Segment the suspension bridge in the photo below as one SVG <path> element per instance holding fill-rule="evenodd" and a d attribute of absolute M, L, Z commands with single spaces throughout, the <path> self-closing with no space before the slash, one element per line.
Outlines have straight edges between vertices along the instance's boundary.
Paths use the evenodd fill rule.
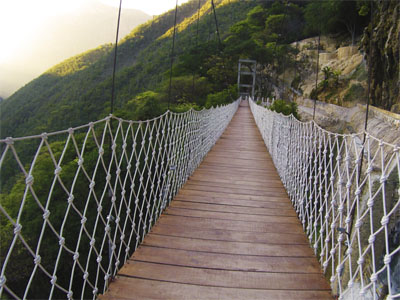
<path fill-rule="evenodd" d="M 343 135 L 325 131 L 313 122 L 303 123 L 294 118 L 277 114 L 250 101 L 239 100 L 226 106 L 178 114 L 170 112 L 149 121 L 128 121 L 110 116 L 104 119 L 72 129 L 34 136 L 0 140 L 2 148 L 0 167 L 4 169 L 12 160 L 20 175 L 13 201 L 1 200 L 0 205 L 2 228 L 2 267 L 0 277 L 0 295 L 17 299 L 39 298 L 58 299 L 206 298 L 297 299 L 332 299 L 334 294 L 341 299 L 377 299 L 386 293 L 388 299 L 399 299 L 400 293 L 395 283 L 400 247 L 393 239 L 392 232 L 398 221 L 400 206 L 398 191 L 400 166 L 399 147 L 385 142 L 366 133 Z M 23 162 L 20 146 L 28 143 L 36 148 L 31 160 Z"/>

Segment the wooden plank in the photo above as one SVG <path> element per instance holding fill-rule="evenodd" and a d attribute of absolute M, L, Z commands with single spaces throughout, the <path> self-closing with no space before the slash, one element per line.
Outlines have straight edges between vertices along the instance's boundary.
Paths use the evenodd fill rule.
<path fill-rule="evenodd" d="M 240 194 L 220 192 L 206 191 L 202 191 L 186 189 L 181 189 L 178 194 L 181 196 L 194 196 L 199 195 L 197 196 L 217 197 L 221 197 L 229 199 L 236 199 L 247 200 L 262 201 L 269 197 L 281 197 L 282 201 L 284 198 L 286 202 L 289 203 L 286 192 L 281 190 L 281 191 L 277 190 L 277 191 L 273 190 L 264 194 L 265 195 L 256 195 Z"/>
<path fill-rule="evenodd" d="M 118 276 L 109 289 L 107 295 L 98 297 L 102 300 L 152 299 L 197 299 L 201 298 L 221 300 L 243 299 L 266 300 L 264 299 L 285 300 L 291 299 L 302 300 L 319 300 L 332 299 L 328 291 L 273 290 L 247 289 L 212 287 L 206 286 L 185 284 L 135 278 L 131 278 Z"/>
<path fill-rule="evenodd" d="M 140 251 L 137 251 L 132 255 L 131 260 L 148 262 L 169 264 L 173 265 L 204 268 L 213 269 L 247 271 L 257 272 L 292 273 L 312 273 L 321 274 L 319 265 L 315 258 L 303 257 L 280 257 L 237 255 L 230 254 L 210 253 L 194 251 L 182 250 L 140 246 Z"/>
<path fill-rule="evenodd" d="M 276 209 L 272 209 L 255 207 L 237 206 L 229 205 L 218 204 L 200 203 L 193 202 L 181 201 L 175 198 L 170 205 L 170 207 L 176 207 L 197 210 L 209 211 L 220 212 L 225 212 L 238 213 L 245 214 L 266 216 L 270 215 L 279 216 L 292 216 L 297 217 L 297 215 L 292 208 L 286 209 L 280 208 Z"/>
<path fill-rule="evenodd" d="M 200 195 L 190 195 L 190 196 L 178 194 L 174 199 L 182 201 L 201 203 L 221 204 L 228 205 L 238 206 L 253 207 L 265 208 L 276 209 L 288 209 L 292 208 L 291 202 L 281 202 L 282 198 L 274 197 L 267 197 L 265 201 L 257 200 L 231 199 L 222 195 L 219 197 L 214 196 L 212 197 Z"/>
<path fill-rule="evenodd" d="M 251 182 L 255 185 L 260 185 L 267 186 L 271 182 L 276 184 L 276 182 L 281 183 L 280 179 L 275 177 L 269 178 L 264 177 L 247 175 L 245 176 L 233 173 L 229 174 L 223 174 L 223 176 L 214 173 L 210 174 L 211 173 L 201 172 L 196 170 L 194 174 L 189 177 L 191 178 L 189 179 L 205 181 L 203 180 L 209 180 L 217 182 L 219 180 L 233 181 L 232 182 L 233 185 L 235 181 L 242 181 L 246 183 Z"/>
<path fill-rule="evenodd" d="M 153 234 L 150 233 L 146 238 L 142 245 L 165 248 L 206 252 L 215 253 L 236 254 L 245 255 L 268 256 L 281 256 L 283 252 L 285 256 L 302 257 L 313 257 L 313 250 L 307 245 L 292 245 L 288 248 L 287 245 L 255 243 L 224 241 L 206 240 L 191 238 L 168 236 Z"/>
<path fill-rule="evenodd" d="M 227 229 L 218 229 L 196 228 L 195 231 L 192 227 L 186 226 L 182 226 L 179 224 L 171 225 L 165 224 L 161 225 L 157 223 L 152 229 L 151 233 L 163 235 L 194 238 L 208 240 L 214 240 L 256 243 L 275 244 L 289 245 L 298 244 L 308 245 L 309 243 L 304 233 L 286 233 L 264 232 L 243 232 Z"/>
<path fill-rule="evenodd" d="M 262 182 L 249 181 L 239 177 L 239 179 L 233 180 L 218 177 L 212 176 L 214 177 L 206 176 L 202 177 L 194 175 L 189 178 L 186 184 L 192 184 L 208 186 L 220 186 L 227 187 L 225 186 L 244 187 L 247 189 L 262 190 L 266 190 L 270 187 L 284 187 L 280 180 L 268 180 L 268 185 L 265 184 L 265 180 Z"/>
<path fill-rule="evenodd" d="M 130 261 L 120 270 L 120 275 L 132 277 L 172 282 L 206 286 L 251 289 L 267 289 L 282 290 L 288 285 L 297 290 L 329 290 L 329 286 L 326 282 L 325 278 L 320 274 L 299 274 L 248 272 L 221 270 L 206 269 L 186 267 L 170 265 L 158 264 L 143 262 Z M 171 274 L 175 275 L 171 279 Z"/>
<path fill-rule="evenodd" d="M 255 215 L 243 214 L 224 212 L 215 212 L 196 210 L 183 208 L 173 207 L 168 207 L 165 212 L 166 215 L 183 216 L 209 219 L 246 221 L 249 222 L 274 223 L 299 224 L 301 223 L 296 216 L 287 216 L 265 215 Z"/>
<path fill-rule="evenodd" d="M 263 196 L 267 196 L 273 193 L 278 193 L 286 196 L 286 192 L 282 191 L 282 187 L 276 186 L 278 187 L 270 187 L 263 189 L 262 188 L 258 189 L 249 189 L 241 187 L 233 186 L 229 187 L 225 186 L 226 187 L 213 185 L 205 186 L 207 185 L 194 184 L 190 182 L 184 185 L 185 190 L 192 190 L 199 191 L 216 192 L 226 194 L 231 194 L 233 193 L 237 195 L 246 195 Z"/>
<path fill-rule="evenodd" d="M 199 218 L 182 216 L 164 215 L 157 221 L 161 225 L 165 224 L 170 225 L 176 225 L 192 227 L 194 231 L 196 228 L 221 229 L 228 228 L 232 230 L 247 232 L 258 232 L 281 233 L 303 233 L 302 227 L 299 226 L 299 224 L 283 223 L 267 222 L 255 222 L 241 221 L 223 220 L 207 218 Z"/>

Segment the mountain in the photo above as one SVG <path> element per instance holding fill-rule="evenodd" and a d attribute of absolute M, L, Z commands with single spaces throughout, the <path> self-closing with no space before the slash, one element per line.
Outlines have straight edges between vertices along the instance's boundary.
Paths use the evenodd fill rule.
<path fill-rule="evenodd" d="M 55 64 L 62 61 L 67 58 L 103 44 L 115 42 L 115 35 L 118 10 L 117 8 L 105 5 L 98 1 L 86 1 L 78 12 L 72 13 L 72 12 L 53 17 L 46 21 L 34 35 L 27 39 L 23 49 L 18 49 L 21 53 L 16 57 L 12 57 L 4 62 L 0 62 L 0 75 L 1 81 L 0 90 L 0 94 L 7 97 L 19 88 L 36 77 Z M 152 18 L 141 10 L 131 9 L 123 9 L 121 14 L 120 37 L 127 35 L 133 28 Z"/>
<path fill-rule="evenodd" d="M 18 136 L 40 133 L 44 131 L 52 131 L 89 122 L 109 114 L 110 109 L 113 57 L 113 47 L 110 43 L 69 59 L 57 65 L 26 85 L 4 101 L 0 106 L 1 128 L 1 136 Z M 170 51 L 172 44 L 172 37 L 175 11 L 171 10 L 139 26 L 121 40 L 118 46 L 115 107 L 120 108 L 139 93 L 159 86 L 168 78 L 170 63 Z M 197 18 L 198 0 L 192 0 L 179 7 L 177 18 L 177 34 L 175 44 L 175 65 L 180 61 L 179 56 L 188 50 L 198 51 L 202 49 L 205 58 L 217 50 L 217 37 L 215 23 L 210 1 L 201 0 L 201 6 L 198 32 L 197 36 Z M 236 22 L 245 18 L 248 11 L 258 3 L 253 1 L 217 0 L 215 2 L 219 28 L 222 38 L 227 35 L 231 26 Z M 199 47 L 195 47 L 196 35 Z"/>

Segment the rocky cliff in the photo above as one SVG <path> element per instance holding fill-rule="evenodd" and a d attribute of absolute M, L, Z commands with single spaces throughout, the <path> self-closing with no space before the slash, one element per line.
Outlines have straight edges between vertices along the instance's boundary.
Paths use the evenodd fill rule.
<path fill-rule="evenodd" d="M 365 30 L 362 41 L 361 46 L 368 58 L 368 62 L 371 73 L 371 90 L 370 95 L 372 104 L 394 112 L 400 113 L 400 72 L 399 68 L 400 52 L 400 2 L 396 0 L 379 0 L 374 3 L 374 10 L 372 22 Z"/>

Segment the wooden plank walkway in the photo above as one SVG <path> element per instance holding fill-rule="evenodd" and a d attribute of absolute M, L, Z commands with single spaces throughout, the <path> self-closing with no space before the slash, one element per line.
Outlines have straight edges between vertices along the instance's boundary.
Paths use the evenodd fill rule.
<path fill-rule="evenodd" d="M 311 249 L 260 135 L 247 104 L 243 103 L 224 134 L 175 198 L 129 261 L 122 268 L 106 294 L 99 299 L 283 299 L 332 299 L 329 286 Z"/>

